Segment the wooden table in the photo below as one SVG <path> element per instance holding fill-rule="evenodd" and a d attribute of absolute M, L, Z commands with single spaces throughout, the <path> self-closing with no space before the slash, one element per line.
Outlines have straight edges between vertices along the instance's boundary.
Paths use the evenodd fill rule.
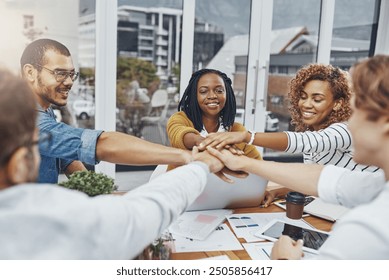
<path fill-rule="evenodd" d="M 245 250 L 239 250 L 235 251 L 220 251 L 198 252 L 172 253 L 171 259 L 176 260 L 189 260 L 205 258 L 210 257 L 223 255 L 227 255 L 230 259 L 235 260 L 251 260 L 250 256 L 249 256 Z M 251 207 L 253 208 L 240 208 L 234 210 L 234 214 L 255 213 L 283 212 L 284 210 L 274 205 L 272 205 L 267 208 Z M 330 231 L 333 223 L 323 219 L 317 218 L 313 216 L 310 216 L 303 219 L 308 222 L 308 223 L 321 230 Z M 246 243 L 244 239 L 239 238 L 238 240 L 242 243 Z"/>

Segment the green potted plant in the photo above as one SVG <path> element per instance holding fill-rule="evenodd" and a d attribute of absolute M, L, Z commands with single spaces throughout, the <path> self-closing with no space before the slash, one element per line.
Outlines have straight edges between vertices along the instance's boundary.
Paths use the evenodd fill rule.
<path fill-rule="evenodd" d="M 171 253 L 175 251 L 174 242 L 174 240 L 170 232 L 164 232 L 161 236 L 154 240 L 150 245 L 146 247 L 143 251 L 138 257 L 137 259 L 142 260 L 166 260 L 170 259 L 170 257 Z"/>
<path fill-rule="evenodd" d="M 60 186 L 72 189 L 81 191 L 92 197 L 103 194 L 109 194 L 116 190 L 117 190 L 117 186 L 114 184 L 114 180 L 106 175 L 101 173 L 96 173 L 93 171 L 78 171 L 70 175 L 67 181 L 59 183 Z"/>

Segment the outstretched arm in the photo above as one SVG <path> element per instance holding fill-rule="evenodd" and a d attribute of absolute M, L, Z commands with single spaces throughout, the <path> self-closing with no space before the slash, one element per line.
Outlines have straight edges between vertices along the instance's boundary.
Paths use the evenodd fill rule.
<path fill-rule="evenodd" d="M 281 163 L 277 162 L 251 159 L 245 156 L 237 156 L 226 150 L 219 151 L 213 148 L 209 147 L 206 149 L 213 155 L 220 159 L 229 169 L 248 172 L 249 173 L 253 173 L 263 177 L 269 180 L 297 191 L 310 195 L 318 196 L 317 188 L 318 182 L 323 166 L 319 165 L 311 165 L 299 163 Z"/>
<path fill-rule="evenodd" d="M 97 159 L 119 164 L 138 165 L 168 164 L 181 165 L 188 163 L 193 159 L 190 151 L 183 150 L 169 147 L 149 142 L 133 136 L 118 132 L 103 132 L 97 140 L 96 151 Z"/>
<path fill-rule="evenodd" d="M 251 133 L 247 131 L 240 132 L 227 132 L 213 133 L 209 134 L 203 142 L 198 146 L 201 150 L 209 146 L 219 149 L 227 145 L 237 144 L 244 142 L 248 143 L 251 138 Z M 269 148 L 274 150 L 283 151 L 287 150 L 288 144 L 288 138 L 286 134 L 282 132 L 269 133 L 265 133 L 257 132 L 255 135 L 253 145 Z"/>
<path fill-rule="evenodd" d="M 192 122 L 188 118 L 184 112 L 177 112 L 170 117 L 167 123 L 167 132 L 171 146 L 177 148 L 191 150 L 193 146 L 197 146 L 204 138 L 200 134 L 194 127 Z"/>

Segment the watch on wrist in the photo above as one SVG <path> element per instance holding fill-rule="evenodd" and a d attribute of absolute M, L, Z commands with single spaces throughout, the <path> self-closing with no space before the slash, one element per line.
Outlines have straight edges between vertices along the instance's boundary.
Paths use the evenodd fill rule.
<path fill-rule="evenodd" d="M 250 141 L 248 142 L 248 146 L 249 145 L 253 144 L 255 136 L 255 133 L 257 133 L 251 130 L 248 130 L 248 131 L 251 135 Z"/>

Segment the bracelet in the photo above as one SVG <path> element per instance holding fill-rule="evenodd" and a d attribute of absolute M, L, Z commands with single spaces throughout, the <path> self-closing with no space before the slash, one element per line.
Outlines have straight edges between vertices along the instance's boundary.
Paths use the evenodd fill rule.
<path fill-rule="evenodd" d="M 248 142 L 248 146 L 249 145 L 253 144 L 256 132 L 254 132 L 250 130 L 248 131 L 251 135 L 250 141 Z"/>

